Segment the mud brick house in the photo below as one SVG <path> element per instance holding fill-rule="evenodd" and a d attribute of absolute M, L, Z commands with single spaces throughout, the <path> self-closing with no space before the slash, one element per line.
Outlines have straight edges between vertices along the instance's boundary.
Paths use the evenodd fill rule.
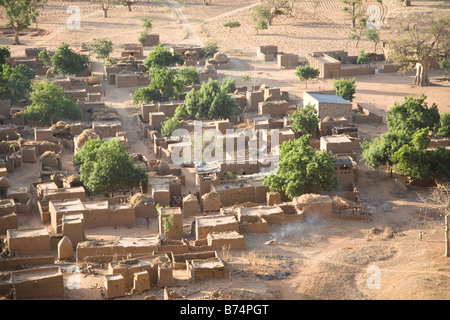
<path fill-rule="evenodd" d="M 336 118 L 345 117 L 348 121 L 352 121 L 352 104 L 346 100 L 337 95 L 327 94 L 323 94 L 308 92 L 304 92 L 303 99 L 303 106 L 310 105 L 314 106 L 317 111 L 317 115 L 322 122 L 326 117 Z"/>

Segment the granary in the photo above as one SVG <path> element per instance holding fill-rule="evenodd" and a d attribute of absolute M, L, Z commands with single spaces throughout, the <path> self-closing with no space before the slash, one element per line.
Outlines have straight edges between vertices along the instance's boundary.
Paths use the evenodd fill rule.
<path fill-rule="evenodd" d="M 357 163 L 349 156 L 342 156 L 337 158 L 335 164 L 338 186 L 343 189 L 347 189 L 353 185 L 358 183 L 359 177 L 357 166 Z"/>
<path fill-rule="evenodd" d="M 337 118 L 340 117 L 345 117 L 348 121 L 352 121 L 352 104 L 346 100 L 337 95 L 327 94 L 323 94 L 308 92 L 304 92 L 303 97 L 303 106 L 310 105 L 314 106 L 317 111 L 317 115 L 320 121 L 322 121 L 327 117 Z"/>

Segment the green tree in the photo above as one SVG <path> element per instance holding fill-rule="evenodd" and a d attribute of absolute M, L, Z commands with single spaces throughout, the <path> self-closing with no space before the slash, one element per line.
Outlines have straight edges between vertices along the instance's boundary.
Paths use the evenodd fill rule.
<path fill-rule="evenodd" d="M 219 52 L 219 46 L 217 41 L 212 40 L 208 40 L 204 45 L 202 48 L 202 52 L 205 57 L 213 57 L 215 53 Z"/>
<path fill-rule="evenodd" d="M 51 65 L 51 58 L 46 48 L 45 48 L 38 53 L 38 58 L 46 65 Z"/>
<path fill-rule="evenodd" d="M 237 106 L 235 101 L 231 99 L 230 95 L 228 93 L 228 88 L 221 86 L 217 80 L 208 79 L 209 81 L 202 84 L 201 88 L 197 91 L 193 89 L 186 95 L 185 102 L 186 107 L 185 109 L 189 117 L 197 120 L 204 119 L 227 119 L 233 115 Z"/>
<path fill-rule="evenodd" d="M 265 20 L 257 20 L 254 26 L 254 30 L 255 29 L 258 35 L 260 30 L 264 30 L 268 29 L 268 22 Z"/>
<path fill-rule="evenodd" d="M 151 70 L 150 75 L 151 81 L 148 87 L 144 87 L 136 90 L 133 98 L 134 103 L 138 104 L 142 102 L 146 103 L 155 102 L 162 102 L 167 101 L 175 97 L 176 94 L 181 94 L 184 90 L 184 85 L 182 81 L 177 76 L 177 71 L 172 69 L 162 68 L 155 65 Z"/>
<path fill-rule="evenodd" d="M 175 52 L 173 53 L 168 50 L 164 48 L 163 44 L 158 44 L 147 57 L 144 62 L 145 67 L 149 70 L 153 68 L 162 68 L 169 67 L 175 65 L 184 65 L 184 59 L 181 54 Z"/>
<path fill-rule="evenodd" d="M 411 139 L 410 135 L 403 131 L 395 131 L 391 130 L 380 136 L 375 138 L 371 141 L 365 141 L 360 144 L 363 150 L 362 155 L 362 161 L 364 161 L 367 166 L 373 169 L 377 169 L 379 167 L 387 164 L 390 172 L 391 178 L 393 173 L 393 169 L 392 167 L 394 163 L 393 156 L 401 147 L 409 143 Z"/>
<path fill-rule="evenodd" d="M 0 72 L 0 99 L 9 99 L 12 105 L 16 105 L 20 101 L 28 98 L 30 90 L 32 80 L 36 74 L 34 70 L 27 66 L 23 65 L 18 65 L 14 67 L 4 63 L 3 68 Z"/>
<path fill-rule="evenodd" d="M 314 68 L 309 65 L 304 65 L 306 66 L 298 66 L 296 69 L 295 74 L 299 79 L 301 82 L 305 81 L 305 88 L 307 88 L 307 82 L 308 80 L 317 78 L 319 75 L 319 69 Z"/>
<path fill-rule="evenodd" d="M 103 12 L 103 18 L 107 18 L 107 13 L 111 3 L 110 4 L 110 0 L 93 0 L 98 3 L 99 3 Z"/>
<path fill-rule="evenodd" d="M 152 22 L 153 21 L 148 19 L 144 17 L 142 18 L 141 19 L 142 23 L 141 25 L 143 29 L 140 34 L 139 41 L 142 45 L 143 44 L 147 42 L 147 40 L 146 36 L 152 28 L 153 27 Z"/>
<path fill-rule="evenodd" d="M 133 5 L 138 1 L 134 0 L 119 0 L 120 4 L 122 4 L 122 5 L 127 7 L 128 9 L 128 11 L 132 11 L 132 5 Z"/>
<path fill-rule="evenodd" d="M 87 48 L 90 52 L 90 56 L 91 55 L 95 54 L 97 59 L 101 60 L 105 63 L 109 58 L 113 50 L 113 45 L 112 41 L 108 40 L 105 38 L 94 38 L 93 41 L 87 44 Z"/>
<path fill-rule="evenodd" d="M 337 182 L 335 166 L 335 157 L 323 151 L 319 151 L 312 148 L 309 143 L 310 135 L 302 135 L 299 139 L 286 141 L 280 147 L 280 159 L 276 173 L 266 176 L 264 183 L 271 191 L 283 192 L 291 199 L 296 196 L 299 196 L 306 193 L 316 193 L 324 190 L 328 191 L 333 189 L 337 186 Z"/>
<path fill-rule="evenodd" d="M 448 75 L 448 70 L 450 66 L 450 63 L 446 57 L 439 59 L 438 63 L 439 67 L 445 71 L 445 76 L 447 79 Z"/>
<path fill-rule="evenodd" d="M 427 151 L 422 149 L 417 149 L 409 145 L 403 145 L 393 156 L 393 160 L 395 164 L 395 171 L 398 173 L 409 177 L 413 180 L 419 180 L 428 179 L 431 174 L 430 162 L 429 160 Z"/>
<path fill-rule="evenodd" d="M 81 118 L 82 112 L 80 108 L 76 106 L 76 104 L 72 98 L 68 97 L 60 86 L 54 83 L 46 81 L 34 81 L 31 86 L 32 90 L 30 94 L 31 105 L 27 106 L 23 114 L 26 121 L 37 121 L 45 125 L 51 125 L 61 120 L 77 120 Z"/>
<path fill-rule="evenodd" d="M 387 58 L 392 61 L 395 65 L 401 66 L 400 72 L 407 72 L 415 69 L 416 73 L 414 81 L 414 85 L 423 86 L 431 85 L 428 73 L 431 61 L 440 56 L 448 56 L 450 53 L 450 16 L 448 15 L 435 21 L 427 21 L 419 20 L 414 28 L 407 27 L 407 28 L 400 30 L 399 36 L 389 42 L 389 52 Z"/>
<path fill-rule="evenodd" d="M 46 1 L 40 0 L 0 0 L 0 6 L 4 7 L 6 11 L 6 16 L 8 20 L 8 25 L 12 27 L 15 32 L 15 36 L 14 45 L 19 45 L 20 43 L 19 38 L 20 32 L 30 26 L 32 22 L 35 22 L 38 14 L 39 3 L 43 3 Z"/>
<path fill-rule="evenodd" d="M 225 23 L 221 26 L 228 28 L 229 28 L 231 34 L 231 30 L 234 28 L 237 28 L 241 26 L 241 24 L 237 21 L 230 21 Z"/>
<path fill-rule="evenodd" d="M 357 60 L 357 64 L 368 64 L 370 61 L 370 53 L 366 52 L 364 51 L 366 50 L 361 50 L 358 55 Z"/>
<path fill-rule="evenodd" d="M 195 85 L 193 84 L 198 84 L 201 82 L 200 78 L 200 74 L 194 66 L 190 66 L 192 67 L 183 67 L 179 69 L 178 70 L 177 76 L 180 81 L 186 86 Z"/>
<path fill-rule="evenodd" d="M 377 44 L 378 44 L 380 40 L 379 36 L 379 32 L 375 29 L 371 28 L 368 28 L 364 33 L 367 38 L 372 42 L 374 43 L 374 52 L 376 52 Z"/>
<path fill-rule="evenodd" d="M 179 118 L 187 118 L 188 116 L 185 110 L 185 105 L 179 105 L 176 109 L 175 108 L 174 117 Z"/>
<path fill-rule="evenodd" d="M 10 50 L 8 46 L 2 46 L 4 47 L 0 47 L 0 72 L 2 69 L 3 64 L 5 64 L 7 59 L 11 57 L 11 55 Z"/>
<path fill-rule="evenodd" d="M 342 78 L 339 80 L 333 79 L 333 88 L 335 91 L 337 95 L 348 101 L 353 101 L 354 96 L 356 92 L 356 89 L 355 78 L 347 80 Z"/>
<path fill-rule="evenodd" d="M 317 129 L 319 121 L 317 117 L 317 113 L 316 109 L 312 106 L 308 104 L 302 108 L 295 111 L 292 115 L 292 122 L 291 127 L 294 132 L 299 132 L 303 134 L 311 133 Z"/>
<path fill-rule="evenodd" d="M 52 67 L 51 72 L 56 75 L 58 74 L 67 75 L 79 74 L 87 68 L 89 64 L 89 60 L 87 57 L 76 52 L 71 49 L 68 44 L 62 43 L 57 49 L 51 59 Z"/>
<path fill-rule="evenodd" d="M 427 128 L 435 132 L 439 128 L 440 122 L 440 117 L 437 105 L 433 103 L 430 108 L 425 101 L 427 96 L 423 95 L 419 98 L 413 98 L 412 96 L 406 97 L 402 104 L 394 103 L 394 106 L 387 111 L 387 123 L 389 130 L 403 130 L 411 135 L 420 129 Z"/>
<path fill-rule="evenodd" d="M 438 130 L 438 134 L 446 138 L 449 138 L 450 140 L 450 113 L 448 112 L 446 112 L 440 115 L 440 125 Z"/>
<path fill-rule="evenodd" d="M 225 78 L 224 80 L 223 78 L 221 85 L 221 89 L 227 93 L 234 93 L 236 90 L 236 86 L 235 79 L 231 78 Z"/>
<path fill-rule="evenodd" d="M 356 27 L 356 22 L 358 18 L 364 17 L 365 13 L 362 6 L 364 1 L 360 0 L 341 0 L 343 6 L 342 10 L 348 15 L 348 19 L 351 20 L 352 26 L 351 24 L 352 29 Z"/>
<path fill-rule="evenodd" d="M 349 35 L 349 39 L 354 40 L 356 41 L 355 46 L 355 48 L 357 48 L 359 43 L 367 29 L 367 17 L 364 17 L 359 19 L 357 24 L 355 24 L 355 27 L 352 27 L 350 32 Z"/>
<path fill-rule="evenodd" d="M 114 191 L 120 188 L 125 189 L 139 186 L 148 180 L 148 174 L 141 168 L 136 168 L 129 154 L 126 150 L 126 146 L 118 139 L 116 138 L 106 142 L 99 139 L 90 139 L 84 144 L 82 148 L 74 157 L 74 165 L 79 168 L 80 178 L 87 190 L 92 193 L 109 192 L 112 196 Z"/>
<path fill-rule="evenodd" d="M 162 123 L 161 132 L 161 134 L 165 137 L 170 137 L 175 130 L 179 128 L 180 124 L 179 120 L 175 116 L 173 117 L 168 119 Z"/>

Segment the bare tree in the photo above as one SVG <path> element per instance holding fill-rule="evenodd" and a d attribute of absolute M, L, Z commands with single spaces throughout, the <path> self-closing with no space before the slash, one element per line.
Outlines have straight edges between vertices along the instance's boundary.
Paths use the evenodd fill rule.
<path fill-rule="evenodd" d="M 94 0 L 97 2 L 101 5 L 101 9 L 103 10 L 103 17 L 106 18 L 107 18 L 107 13 L 110 6 L 110 0 Z"/>
<path fill-rule="evenodd" d="M 421 201 L 428 205 L 430 205 L 437 209 L 444 218 L 444 227 L 443 225 L 444 232 L 445 246 L 445 250 L 444 257 L 450 257 L 449 228 L 450 202 L 450 184 L 443 184 L 437 183 L 437 187 L 433 189 L 431 193 L 426 197 L 419 195 Z"/>

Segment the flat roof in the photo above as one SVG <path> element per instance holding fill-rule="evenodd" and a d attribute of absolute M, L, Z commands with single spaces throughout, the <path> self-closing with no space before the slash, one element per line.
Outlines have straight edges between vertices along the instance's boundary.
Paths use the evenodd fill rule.
<path fill-rule="evenodd" d="M 49 234 L 46 228 L 31 228 L 27 229 L 8 229 L 7 231 L 9 235 L 10 238 L 32 237 L 44 236 L 48 236 Z"/>
<path fill-rule="evenodd" d="M 199 227 L 215 226 L 223 224 L 226 224 L 237 223 L 236 217 L 232 216 L 212 216 L 210 217 L 204 217 L 196 218 L 196 225 Z"/>
<path fill-rule="evenodd" d="M 17 282 L 38 280 L 45 277 L 50 277 L 62 275 L 62 274 L 61 270 L 59 266 L 54 266 L 56 267 L 51 266 L 53 267 L 47 267 L 28 269 L 23 270 L 15 271 L 12 272 L 12 282 L 17 283 Z"/>
<path fill-rule="evenodd" d="M 131 247 L 140 247 L 153 246 L 157 246 L 160 244 L 160 240 L 159 235 L 155 235 L 157 236 L 145 237 L 120 237 L 114 242 L 114 246 Z"/>
<path fill-rule="evenodd" d="M 350 104 L 348 101 L 337 95 L 325 94 L 310 93 L 306 92 L 308 94 L 319 102 L 341 103 L 346 104 Z"/>
<path fill-rule="evenodd" d="M 222 261 L 216 258 L 211 258 L 213 259 L 201 260 L 197 259 L 193 260 L 190 260 L 190 262 L 194 268 L 210 269 L 213 268 L 224 267 L 224 265 Z"/>
<path fill-rule="evenodd" d="M 321 139 L 322 139 L 328 143 L 351 143 L 351 141 L 348 136 L 344 135 L 336 135 L 334 136 L 322 136 Z"/>
<path fill-rule="evenodd" d="M 229 239 L 244 238 L 244 236 L 235 231 L 230 231 L 228 232 L 209 233 L 208 236 L 208 237 L 212 239 Z"/>

